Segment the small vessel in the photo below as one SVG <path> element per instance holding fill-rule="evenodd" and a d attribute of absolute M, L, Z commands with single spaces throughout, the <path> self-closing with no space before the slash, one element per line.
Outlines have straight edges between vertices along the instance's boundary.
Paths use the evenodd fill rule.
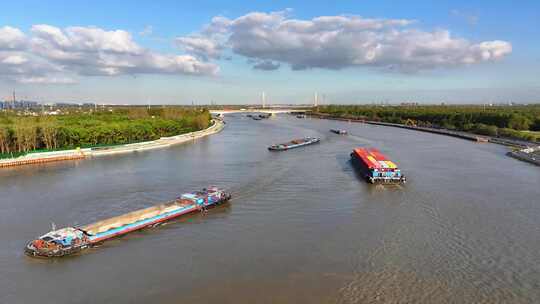
<path fill-rule="evenodd" d="M 300 114 L 296 116 L 297 118 L 301 119 L 306 118 L 306 115 L 304 114 Z"/>
<path fill-rule="evenodd" d="M 404 175 L 402 175 L 401 171 L 396 164 L 386 158 L 386 156 L 374 148 L 369 149 L 361 148 L 355 148 L 351 154 L 352 163 L 363 173 L 365 179 L 370 183 L 405 183 L 406 179 Z"/>
<path fill-rule="evenodd" d="M 231 198 L 230 194 L 215 187 L 211 187 L 197 191 L 183 194 L 178 198 L 173 201 L 147 208 L 138 210 L 122 215 L 99 221 L 85 226 L 77 227 L 67 227 L 59 229 L 55 229 L 28 243 L 25 247 L 25 253 L 30 256 L 35 257 L 60 257 L 76 253 L 115 237 L 148 227 L 154 227 L 164 222 L 183 215 L 197 211 L 204 211 L 215 206 L 226 202 Z"/>
<path fill-rule="evenodd" d="M 341 129 L 330 129 L 330 131 L 336 134 L 343 135 L 344 135 L 348 134 L 347 130 Z"/>
<path fill-rule="evenodd" d="M 308 145 L 313 144 L 320 142 L 320 138 L 312 137 L 307 137 L 300 139 L 296 139 L 286 143 L 280 144 L 275 144 L 267 148 L 271 151 L 283 151 Z"/>
<path fill-rule="evenodd" d="M 262 120 L 262 118 L 258 116 L 252 116 L 252 119 L 255 120 Z"/>

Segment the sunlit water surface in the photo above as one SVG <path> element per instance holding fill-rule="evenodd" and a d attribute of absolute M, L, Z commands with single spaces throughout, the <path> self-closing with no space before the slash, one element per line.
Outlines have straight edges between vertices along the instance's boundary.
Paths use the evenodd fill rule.
<path fill-rule="evenodd" d="M 448 137 L 393 128 L 280 116 L 268 120 L 256 121 L 238 115 L 229 117 L 225 131 L 192 143 L 161 150 L 80 161 L 0 170 L 0 303 L 540 303 L 540 172 L 538 168 L 505 156 L 506 148 L 490 144 L 479 144 Z M 30 259 L 22 251 L 26 241 L 47 232 L 53 222 L 58 226 L 84 224 L 172 199 L 180 193 L 198 189 L 212 184 L 230 189 L 235 197 L 230 203 L 204 215 L 196 214 L 155 229 L 133 233 L 72 257 L 53 260 Z M 401 166 L 409 181 L 405 186 L 374 186 L 366 184 L 354 171 L 349 160 L 349 151 L 358 146 L 376 147 Z M 266 146 L 304 136 L 319 136 L 322 140 L 319 144 L 285 152 L 268 152 Z M 330 127 L 349 129 L 350 136 L 340 136 L 329 132 Z"/>

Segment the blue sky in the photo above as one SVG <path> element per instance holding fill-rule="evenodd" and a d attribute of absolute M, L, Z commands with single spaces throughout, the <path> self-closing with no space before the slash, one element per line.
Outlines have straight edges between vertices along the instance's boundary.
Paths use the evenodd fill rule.
<path fill-rule="evenodd" d="M 540 102 L 540 4 L 536 1 L 521 1 L 517 4 L 506 1 L 450 1 L 443 3 L 430 1 L 340 1 L 334 5 L 324 1 L 193 1 L 182 3 L 177 1 L 104 1 L 13 1 L 1 4 L 0 27 L 11 28 L 0 32 L 0 68 L 0 99 L 15 89 L 19 96 L 46 101 L 94 101 L 106 103 L 221 103 L 253 103 L 259 100 L 260 92 L 265 91 L 269 101 L 279 103 L 303 103 L 311 101 L 316 90 L 328 103 L 356 103 L 416 101 L 437 103 L 443 101 L 451 103 L 513 102 Z M 220 27 L 221 32 L 206 33 L 203 28 L 217 16 L 225 17 L 227 26 Z M 282 30 L 290 21 L 303 25 L 309 22 L 310 34 Z M 350 28 L 357 20 L 372 22 L 377 28 Z M 346 20 L 322 22 L 313 19 L 322 16 L 345 16 Z M 14 29 L 24 33 L 20 44 L 14 44 Z M 342 33 L 330 41 L 325 40 L 331 28 Z M 70 38 L 69 43 L 59 46 L 55 37 Z M 131 37 L 112 35 L 114 29 L 129 33 Z M 197 41 L 177 40 L 197 36 Z M 252 16 L 251 23 L 243 22 L 245 16 Z M 162 62 L 174 62 L 174 67 L 164 66 Z M 126 61 L 126 65 L 119 67 L 114 63 Z M 201 49 L 201 43 L 215 47 Z M 265 15 L 249 15 L 258 11 Z M 70 27 L 83 28 L 71 32 Z M 100 29 L 100 33 L 92 32 L 92 28 Z M 56 46 L 61 53 L 51 51 Z"/>

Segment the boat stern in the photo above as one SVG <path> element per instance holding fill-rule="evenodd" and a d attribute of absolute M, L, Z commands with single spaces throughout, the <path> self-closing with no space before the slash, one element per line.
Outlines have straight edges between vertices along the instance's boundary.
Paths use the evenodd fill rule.
<path fill-rule="evenodd" d="M 223 189 L 221 189 L 217 187 L 212 186 L 207 189 L 207 191 L 208 195 L 219 202 L 219 203 L 223 203 L 226 202 L 232 198 L 232 197 L 231 193 Z"/>
<path fill-rule="evenodd" d="M 67 227 L 58 230 L 54 230 L 38 238 L 27 243 L 24 249 L 25 254 L 32 257 L 58 257 L 68 255 L 79 251 L 84 248 L 88 247 L 88 238 L 82 230 L 71 227 Z"/>
<path fill-rule="evenodd" d="M 38 248 L 35 244 L 36 240 L 37 241 L 39 240 L 38 239 L 31 241 L 29 241 L 26 245 L 24 249 L 25 254 L 29 256 L 40 256 L 43 254 Z"/>

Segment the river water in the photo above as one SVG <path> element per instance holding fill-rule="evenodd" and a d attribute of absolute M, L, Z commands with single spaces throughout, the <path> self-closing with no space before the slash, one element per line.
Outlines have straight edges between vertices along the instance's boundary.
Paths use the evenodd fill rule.
<path fill-rule="evenodd" d="M 236 114 L 227 118 L 228 124 L 221 133 L 190 143 L 166 149 L 86 160 L 0 170 L 0 303 L 459 303 L 540 303 L 540 172 L 538 168 L 505 156 L 506 148 L 490 144 L 479 144 L 449 137 L 394 128 L 314 119 L 299 119 L 286 115 L 258 122 Z M 158 228 L 133 233 L 73 257 L 51 260 L 33 259 L 25 256 L 22 249 L 26 242 L 48 231 L 53 221 L 57 227 L 88 223 L 172 199 L 180 193 L 199 189 L 211 184 L 231 189 L 234 197 L 231 203 L 212 210 L 207 215 L 195 214 Z M 375 146 L 399 164 L 409 181 L 405 186 L 375 186 L 366 184 L 351 167 L 349 155 L 353 147 Z M 284 152 L 268 152 L 266 146 L 303 136 L 320 136 L 320 144 Z M 334 135 L 327 130 L 338 127 L 349 130 L 349 136 Z"/>

